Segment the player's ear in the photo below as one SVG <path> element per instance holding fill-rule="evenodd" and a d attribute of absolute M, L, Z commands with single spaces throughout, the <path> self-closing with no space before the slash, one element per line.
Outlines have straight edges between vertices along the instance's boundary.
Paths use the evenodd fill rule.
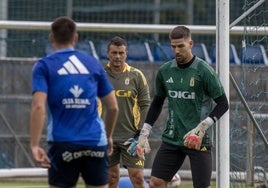
<path fill-rule="evenodd" d="M 79 33 L 75 33 L 72 41 L 72 45 L 75 46 L 78 41 L 78 37 L 79 39 L 78 34 Z"/>
<path fill-rule="evenodd" d="M 194 44 L 193 40 L 189 40 L 189 44 L 191 48 L 192 48 Z"/>
<path fill-rule="evenodd" d="M 126 49 L 125 54 L 127 60 L 128 53 L 128 50 Z"/>
<path fill-rule="evenodd" d="M 54 43 L 55 39 L 54 41 L 54 37 L 52 33 L 50 33 L 49 36 L 49 41 L 52 43 Z"/>
<path fill-rule="evenodd" d="M 191 51 L 192 54 L 192 49 L 194 44 L 193 40 L 190 38 L 188 38 L 188 40 L 186 42 L 187 47 L 189 51 Z"/>
<path fill-rule="evenodd" d="M 76 42 L 77 44 L 79 37 L 78 33 L 75 33 L 74 40 L 75 44 Z"/>

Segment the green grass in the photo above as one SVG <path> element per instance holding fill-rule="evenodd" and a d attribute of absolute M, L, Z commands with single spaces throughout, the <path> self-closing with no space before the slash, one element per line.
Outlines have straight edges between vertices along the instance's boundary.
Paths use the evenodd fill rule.
<path fill-rule="evenodd" d="M 48 185 L 46 181 L 44 180 L 41 181 L 37 180 L 13 180 L 15 181 L 9 180 L 2 180 L 4 179 L 0 180 L 0 188 L 48 188 Z M 192 182 L 188 181 L 183 181 L 179 188 L 192 188 Z M 76 188 L 84 188 L 84 185 L 80 180 Z M 212 182 L 211 188 L 216 188 L 215 182 Z M 244 187 L 246 187 L 241 185 L 241 188 Z M 239 186 L 237 187 L 236 185 L 236 188 L 240 188 Z"/>
<path fill-rule="evenodd" d="M 47 183 L 48 182 L 42 181 L 24 181 L 20 180 L 22 181 L 1 181 L 0 184 L 0 188 L 47 188 L 49 187 Z M 76 187 L 79 188 L 84 188 L 84 185 L 82 183 L 78 183 L 80 184 Z"/>
<path fill-rule="evenodd" d="M 38 181 L 32 180 L 26 181 L 20 180 L 21 181 L 16 180 L 14 181 L 8 180 L 10 181 L 5 181 L 1 180 L 0 183 L 0 188 L 48 188 L 47 182 L 45 181 Z M 182 182 L 181 186 L 178 188 L 192 188 L 192 186 L 191 182 Z M 84 188 L 84 186 L 82 182 L 79 182 L 77 188 Z M 215 188 L 215 186 L 213 186 L 210 188 Z"/>

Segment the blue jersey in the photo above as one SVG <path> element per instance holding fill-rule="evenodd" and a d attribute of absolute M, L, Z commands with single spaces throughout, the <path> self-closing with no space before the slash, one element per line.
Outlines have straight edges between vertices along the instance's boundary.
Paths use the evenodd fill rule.
<path fill-rule="evenodd" d="M 47 93 L 47 114 L 48 120 L 47 135 L 47 140 L 51 142 L 66 142 L 77 143 L 90 146 L 100 146 L 107 145 L 107 141 L 104 123 L 98 114 L 97 108 L 98 104 L 97 99 L 103 97 L 113 91 L 113 87 L 107 77 L 106 73 L 100 63 L 94 58 L 88 54 L 71 49 L 65 49 L 56 52 L 37 61 L 33 67 L 32 84 L 32 92 L 40 91 L 46 93 Z"/>

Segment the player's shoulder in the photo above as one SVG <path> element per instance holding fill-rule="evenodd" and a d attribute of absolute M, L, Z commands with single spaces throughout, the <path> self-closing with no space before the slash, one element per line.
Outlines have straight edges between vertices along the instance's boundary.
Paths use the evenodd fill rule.
<path fill-rule="evenodd" d="M 96 63 L 100 64 L 98 60 L 93 56 L 83 51 L 75 50 L 74 52 L 74 56 L 75 55 L 79 58 L 84 59 L 88 59 L 86 60 L 92 61 Z"/>
<path fill-rule="evenodd" d="M 92 71 L 93 70 L 97 71 L 98 70 L 103 69 L 103 67 L 101 63 L 93 56 L 83 51 L 74 50 L 76 51 L 72 52 L 74 53 L 69 55 L 68 59 L 65 60 L 70 61 L 75 64 L 77 63 L 80 64 L 80 63 L 82 64 Z"/>
<path fill-rule="evenodd" d="M 139 69 L 130 65 L 126 63 L 126 67 L 127 71 L 129 71 L 131 73 L 138 75 L 143 75 L 143 72 Z"/>
<path fill-rule="evenodd" d="M 198 57 L 195 57 L 195 59 L 192 65 L 192 67 L 196 69 L 201 72 L 203 71 L 204 72 L 211 72 L 211 73 L 215 72 L 214 68 L 212 66 L 202 59 Z"/>
<path fill-rule="evenodd" d="M 45 67 L 46 57 L 42 57 L 42 58 L 37 59 L 34 64 L 32 69 L 34 72 L 37 68 L 38 69 L 42 67 Z"/>
<path fill-rule="evenodd" d="M 173 67 L 177 67 L 177 63 L 175 59 L 172 59 L 166 62 L 160 66 L 159 71 L 163 71 L 169 69 Z"/>
<path fill-rule="evenodd" d="M 52 58 L 50 56 L 52 55 L 47 55 L 49 56 L 45 56 L 38 59 L 36 61 L 34 64 L 34 68 L 37 67 L 46 67 L 48 63 L 52 61 Z"/>

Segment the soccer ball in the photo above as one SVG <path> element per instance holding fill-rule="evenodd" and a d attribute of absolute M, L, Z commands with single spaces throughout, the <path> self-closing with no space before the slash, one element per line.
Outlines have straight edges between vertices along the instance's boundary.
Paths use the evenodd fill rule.
<path fill-rule="evenodd" d="M 173 177 L 172 179 L 167 185 L 168 188 L 178 188 L 179 187 L 181 183 L 181 179 L 179 175 L 179 174 L 176 173 Z"/>

